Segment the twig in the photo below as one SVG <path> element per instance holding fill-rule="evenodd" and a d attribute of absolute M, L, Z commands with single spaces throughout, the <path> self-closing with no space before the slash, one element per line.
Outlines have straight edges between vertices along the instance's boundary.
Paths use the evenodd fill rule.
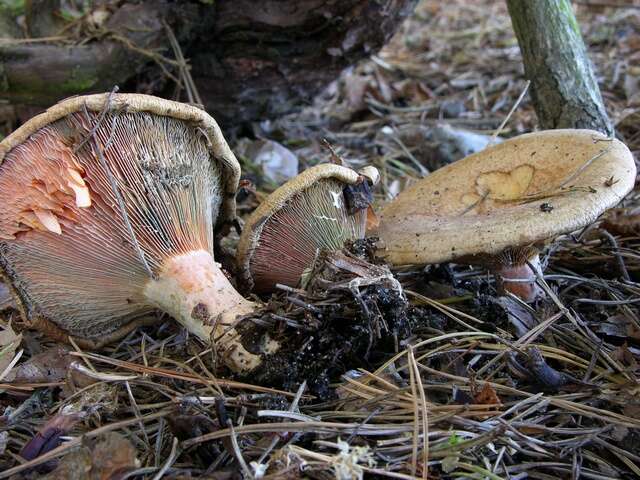
<path fill-rule="evenodd" d="M 505 118 L 499 126 L 494 132 L 491 137 L 489 143 L 488 141 L 488 146 L 492 145 L 507 123 L 520 104 L 527 92 L 532 81 L 527 80 L 525 85 L 519 96 L 513 105 L 511 109 Z"/>
<path fill-rule="evenodd" d="M 158 472 L 153 478 L 153 480 L 160 480 L 174 463 L 178 457 L 180 452 L 178 448 L 179 442 L 177 437 L 173 437 L 172 446 L 170 454 L 160 470 Z"/>
<path fill-rule="evenodd" d="M 296 395 L 292 401 L 288 410 L 290 412 L 294 412 L 297 408 L 299 402 L 306 388 L 306 379 L 300 386 L 297 391 Z M 270 444 L 260 457 L 257 464 L 262 464 L 277 444 L 279 440 L 277 434 L 272 440 Z"/>
<path fill-rule="evenodd" d="M 230 431 L 230 436 L 232 447 L 233 452 L 244 474 L 245 478 L 253 479 L 254 477 L 251 471 L 246 463 L 244 459 L 237 440 L 237 436 L 233 426 L 233 423 L 231 419 L 227 419 L 227 425 Z"/>

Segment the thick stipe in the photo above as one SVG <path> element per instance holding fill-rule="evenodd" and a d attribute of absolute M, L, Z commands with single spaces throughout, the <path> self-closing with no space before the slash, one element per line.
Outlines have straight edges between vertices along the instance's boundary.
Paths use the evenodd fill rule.
<path fill-rule="evenodd" d="M 4 268 L 27 307 L 28 316 L 44 316 L 75 336 L 93 339 L 108 334 L 129 321 L 152 310 L 142 293 L 151 273 L 157 272 L 168 258 L 195 250 L 213 251 L 213 228 L 222 199 L 221 174 L 211 155 L 207 141 L 197 127 L 178 119 L 144 112 L 109 112 L 100 121 L 98 112 L 76 112 L 41 128 L 5 156 L 0 168 L 0 253 Z"/>

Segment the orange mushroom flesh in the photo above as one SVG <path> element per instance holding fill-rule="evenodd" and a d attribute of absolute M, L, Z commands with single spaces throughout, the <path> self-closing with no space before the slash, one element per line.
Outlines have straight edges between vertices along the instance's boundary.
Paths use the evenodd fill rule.
<path fill-rule="evenodd" d="M 373 232 L 382 239 L 381 256 L 393 265 L 426 264 L 449 262 L 476 264 L 487 267 L 495 274 L 499 293 L 511 292 L 529 303 L 543 293 L 535 281 L 540 273 L 540 262 L 536 246 L 564 233 L 575 231 L 593 222 L 607 209 L 616 205 L 634 187 L 636 168 L 632 154 L 623 143 L 594 131 L 566 129 L 537 132 L 516 137 L 467 157 L 434 172 L 405 190 L 382 210 L 379 228 Z"/>
<path fill-rule="evenodd" d="M 299 285 L 303 274 L 313 263 L 318 252 L 323 249 L 330 250 L 342 249 L 346 241 L 364 238 L 371 199 L 370 185 L 377 180 L 377 170 L 369 168 L 365 172 L 368 176 L 361 175 L 348 168 L 332 164 L 322 164 L 307 170 L 272 193 L 247 220 L 238 247 L 239 270 L 244 281 L 253 286 L 254 291 L 261 293 L 272 292 L 278 283 L 294 287 Z"/>
<path fill-rule="evenodd" d="M 129 332 L 137 320 L 157 309 L 167 312 L 197 336 L 207 341 L 214 340 L 226 363 L 237 372 L 253 369 L 260 363 L 260 357 L 244 350 L 232 327 L 237 317 L 254 311 L 254 305 L 238 294 L 213 258 L 214 222 L 220 217 L 228 182 L 226 167 L 212 158 L 211 143 L 200 123 L 155 113 L 187 108 L 187 117 L 213 123 L 213 119 L 191 107 L 140 95 L 114 95 L 114 100 L 121 108 L 102 115 L 99 111 L 69 107 L 70 112 L 51 122 L 33 119 L 39 126 L 20 143 L 9 137 L 3 143 L 7 151 L 0 163 L 0 264 L 19 299 L 24 313 L 34 324 L 47 323 L 47 328 L 97 347 Z M 123 111 L 129 100 L 140 110 Z M 89 96 L 87 102 L 95 105 L 97 96 Z M 7 148 L 5 142 L 18 143 Z M 224 143 L 225 153 L 232 155 Z"/>

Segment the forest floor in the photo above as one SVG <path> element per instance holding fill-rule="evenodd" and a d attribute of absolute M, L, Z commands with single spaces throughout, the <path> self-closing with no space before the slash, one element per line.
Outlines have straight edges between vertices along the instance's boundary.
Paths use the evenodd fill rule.
<path fill-rule="evenodd" d="M 558 238 L 543 254 L 545 298 L 530 306 L 497 297 L 493 282 L 484 271 L 459 264 L 393 269 L 401 289 L 391 276 L 355 291 L 320 288 L 285 291 L 267 299 L 260 321 L 287 340 L 285 351 L 257 376 L 232 380 L 216 367 L 215 354 L 169 321 L 134 331 L 122 341 L 99 352 L 66 349 L 23 327 L 0 290 L 0 310 L 14 328 L 0 333 L 0 383 L 0 390 L 0 478 L 209 478 L 364 478 L 595 479 L 640 478 L 640 321 L 637 308 L 640 291 L 640 195 L 633 191 L 620 207 L 583 231 Z M 399 33 L 383 51 L 347 71 L 303 112 L 253 126 L 257 135 L 278 141 L 297 154 L 302 167 L 328 159 L 324 138 L 350 166 L 375 165 L 383 175 L 375 204 L 387 202 L 413 180 L 467 154 L 480 137 L 469 137 L 469 132 L 490 136 L 505 122 L 499 135 L 507 137 L 536 130 L 536 117 L 528 94 L 518 101 L 526 87 L 518 46 L 503 2 L 480 2 L 423 0 Z M 597 72 L 605 102 L 618 134 L 636 154 L 640 147 L 640 7 L 593 7 L 577 1 L 578 17 Z M 247 215 L 270 187 L 258 170 L 240 155 L 243 168 L 258 187 L 258 194 L 245 194 L 239 204 L 240 215 Z M 354 274 L 319 264 L 318 273 L 338 284 Z M 351 246 L 356 255 L 371 257 L 368 243 Z M 248 139 L 230 136 L 232 146 L 240 147 Z"/>

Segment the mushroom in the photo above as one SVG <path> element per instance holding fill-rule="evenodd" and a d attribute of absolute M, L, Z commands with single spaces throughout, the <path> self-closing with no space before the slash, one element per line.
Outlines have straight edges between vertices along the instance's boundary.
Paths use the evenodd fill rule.
<path fill-rule="evenodd" d="M 607 209 L 618 203 L 634 186 L 636 167 L 631 153 L 623 143 L 594 131 L 566 129 L 525 134 L 467 157 L 432 173 L 404 191 L 382 210 L 377 234 L 382 241 L 381 257 L 395 265 L 428 264 L 452 261 L 486 266 L 496 275 L 499 292 L 510 291 L 529 303 L 540 294 L 534 270 L 540 268 L 538 253 L 543 242 L 563 233 L 575 231 L 593 222 Z"/>
<path fill-rule="evenodd" d="M 298 285 L 305 270 L 311 267 L 319 249 L 335 250 L 343 248 L 345 241 L 364 237 L 369 209 L 372 199 L 370 187 L 378 181 L 378 171 L 373 167 L 366 167 L 359 173 L 347 167 L 326 163 L 309 168 L 277 189 L 265 199 L 246 221 L 237 249 L 238 274 L 245 284 L 259 293 L 266 293 L 274 290 L 277 283 L 294 287 Z"/>
<path fill-rule="evenodd" d="M 260 363 L 260 356 L 245 351 L 233 327 L 238 316 L 253 312 L 256 307 L 237 292 L 214 259 L 214 231 L 235 218 L 235 195 L 241 170 L 213 118 L 196 107 L 145 95 L 131 94 L 100 94 L 68 98 L 27 122 L 0 143 L 0 271 L 16 297 L 23 315 L 29 323 L 64 341 L 69 335 L 82 345 L 95 349 L 124 336 L 139 324 L 151 322 L 149 314 L 158 309 L 171 315 L 191 332 L 205 341 L 213 341 L 226 364 L 237 372 L 253 369 Z"/>

